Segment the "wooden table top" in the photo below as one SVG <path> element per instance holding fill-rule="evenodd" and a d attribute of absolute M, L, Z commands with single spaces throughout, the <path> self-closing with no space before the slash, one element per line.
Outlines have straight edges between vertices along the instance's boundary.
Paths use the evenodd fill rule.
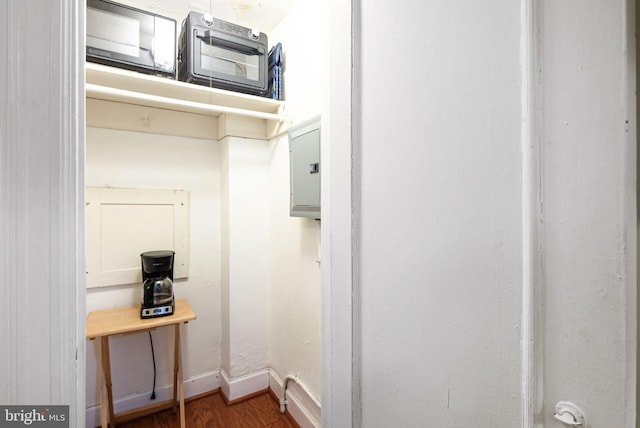
<path fill-rule="evenodd" d="M 140 314 L 140 305 L 136 305 L 96 311 L 90 312 L 87 317 L 86 324 L 86 338 L 93 339 L 99 337 L 144 330 L 191 321 L 197 318 L 187 299 L 175 299 L 175 310 L 174 314 L 155 318 L 141 319 Z"/>

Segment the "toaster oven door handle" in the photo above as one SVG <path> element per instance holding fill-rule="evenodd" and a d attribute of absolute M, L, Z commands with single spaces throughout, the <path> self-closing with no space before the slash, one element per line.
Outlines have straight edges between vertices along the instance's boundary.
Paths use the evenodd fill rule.
<path fill-rule="evenodd" d="M 251 55 L 261 55 L 265 54 L 258 49 L 254 47 L 242 44 L 232 42 L 216 36 L 209 30 L 204 31 L 196 31 L 196 37 L 200 39 L 205 43 L 212 45 L 223 47 L 238 52 Z"/>

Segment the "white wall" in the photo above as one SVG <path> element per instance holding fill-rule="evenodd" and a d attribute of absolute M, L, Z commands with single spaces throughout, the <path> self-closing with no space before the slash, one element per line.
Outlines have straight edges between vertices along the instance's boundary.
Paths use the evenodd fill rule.
<path fill-rule="evenodd" d="M 636 427 L 635 391 L 636 375 L 636 256 L 636 143 L 635 101 L 636 95 L 634 2 L 589 2 L 579 5 L 567 1 L 546 3 L 541 14 L 543 99 L 542 184 L 544 201 L 542 205 L 544 257 L 544 359 L 544 409 L 552 408 L 560 400 L 572 400 L 584 410 L 590 427 Z M 553 421 L 552 415 L 545 411 L 545 426 Z"/>
<path fill-rule="evenodd" d="M 271 189 L 271 245 L 270 306 L 271 318 L 270 363 L 272 369 L 283 379 L 288 375 L 299 375 L 299 379 L 307 386 L 315 397 L 321 398 L 321 308 L 320 263 L 315 259 L 320 259 L 320 221 L 289 216 L 289 142 L 286 134 L 271 141 L 270 170 L 269 178 Z M 326 39 L 328 28 L 323 25 L 326 18 L 327 8 L 323 1 L 302 0 L 269 36 L 271 44 L 282 43 L 286 58 L 284 77 L 286 104 L 285 113 L 291 116 L 294 125 L 321 113 L 323 97 L 326 90 L 326 83 L 322 74 Z M 302 397 L 295 384 L 290 383 L 290 391 Z M 310 410 L 315 406 L 307 402 Z M 319 421 L 319 413 L 313 416 Z"/>
<path fill-rule="evenodd" d="M 521 225 L 520 68 L 520 5 L 516 2 L 407 2 L 401 9 L 393 0 L 374 3 L 362 2 L 361 110 L 360 171 L 361 187 L 359 241 L 361 332 L 361 363 L 362 425 L 368 427 L 403 426 L 441 426 L 514 427 L 520 424 L 520 323 L 522 259 Z"/>
<path fill-rule="evenodd" d="M 175 280 L 174 291 L 176 298 L 188 298 L 198 319 L 183 326 L 182 334 L 184 375 L 188 378 L 211 376 L 205 383 L 211 389 L 218 387 L 216 376 L 221 364 L 220 327 L 221 312 L 220 291 L 221 240 L 220 233 L 220 145 L 217 141 L 95 128 L 87 128 L 86 182 L 88 186 L 104 186 L 151 189 L 177 189 L 189 191 L 190 200 L 190 268 L 188 280 Z M 149 337 L 145 333 L 112 338 L 111 347 L 114 400 L 137 395 L 147 397 L 153 383 Z M 139 304 L 141 296 L 140 283 L 127 286 L 104 287 L 87 290 L 87 311 L 119 306 Z M 172 384 L 172 329 L 160 329 L 153 332 L 158 372 L 157 388 Z M 87 407 L 100 403 L 98 372 L 95 367 L 99 362 L 99 343 L 90 342 L 87 348 Z"/>
<path fill-rule="evenodd" d="M 223 328 L 222 369 L 230 381 L 266 369 L 268 365 L 269 316 L 269 229 L 270 221 L 268 213 L 269 187 L 268 178 L 268 141 L 233 137 L 226 137 L 221 142 L 221 152 L 224 159 L 222 197 L 223 262 L 222 301 L 224 312 L 222 322 Z M 239 398 L 231 388 L 225 392 L 230 400 Z"/>
<path fill-rule="evenodd" d="M 365 427 L 408 426 L 543 427 L 560 426 L 552 414 L 559 400 L 573 401 L 586 412 L 588 427 L 635 427 L 636 339 L 636 160 L 633 2 L 473 2 L 417 2 L 358 2 L 355 62 L 355 123 L 354 188 L 358 189 L 352 207 L 356 217 L 354 318 L 354 382 L 361 394 L 351 418 Z"/>

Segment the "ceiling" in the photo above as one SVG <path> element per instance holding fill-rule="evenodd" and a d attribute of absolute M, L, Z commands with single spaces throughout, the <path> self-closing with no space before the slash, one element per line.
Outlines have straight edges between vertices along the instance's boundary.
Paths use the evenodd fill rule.
<path fill-rule="evenodd" d="M 189 11 L 194 11 L 211 14 L 217 18 L 269 34 L 277 25 L 293 8 L 299 0 L 114 0 L 114 1 L 175 19 L 178 24 L 178 31 L 183 20 L 187 15 Z"/>

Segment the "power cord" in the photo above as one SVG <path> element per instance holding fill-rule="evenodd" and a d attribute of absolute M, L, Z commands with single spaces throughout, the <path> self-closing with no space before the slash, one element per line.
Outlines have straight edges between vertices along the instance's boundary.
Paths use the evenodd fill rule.
<path fill-rule="evenodd" d="M 150 397 L 151 400 L 155 400 L 156 396 L 155 394 L 156 378 L 156 366 L 154 349 L 151 331 L 148 332 L 149 335 L 151 348 L 153 364 L 153 384 L 152 393 Z"/>

